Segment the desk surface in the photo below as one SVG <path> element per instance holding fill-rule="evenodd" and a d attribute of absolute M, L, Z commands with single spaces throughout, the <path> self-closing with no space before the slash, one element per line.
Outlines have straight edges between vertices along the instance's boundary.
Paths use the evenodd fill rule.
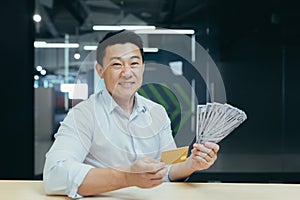
<path fill-rule="evenodd" d="M 202 199 L 203 200 L 221 200 L 228 199 L 233 200 L 237 199 L 250 200 L 255 200 L 259 199 L 268 200 L 297 199 L 300 195 L 300 184 L 249 184 L 239 183 L 235 184 L 231 183 L 164 183 L 157 187 L 149 189 L 142 189 L 134 187 L 126 188 L 103 194 L 91 197 L 84 198 L 84 199 L 115 200 L 158 200 L 162 199 L 183 200 L 185 199 L 190 200 Z M 19 199 L 26 200 L 69 200 L 69 198 L 65 196 L 46 196 L 43 189 L 43 181 L 0 181 L 0 199 L 7 200 L 15 200 Z"/>

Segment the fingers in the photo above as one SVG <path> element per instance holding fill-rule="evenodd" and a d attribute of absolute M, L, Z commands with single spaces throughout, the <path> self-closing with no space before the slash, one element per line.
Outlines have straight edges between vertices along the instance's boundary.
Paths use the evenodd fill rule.
<path fill-rule="evenodd" d="M 144 172 L 152 173 L 156 173 L 161 170 L 165 168 L 165 163 L 159 161 L 154 159 L 151 160 L 153 161 L 147 160 L 149 161 L 144 163 L 146 164 L 144 170 L 145 170 Z"/>
<path fill-rule="evenodd" d="M 130 184 L 133 185 L 143 188 L 149 188 L 157 186 L 163 183 L 164 182 L 164 178 L 167 172 L 167 168 L 165 167 L 160 169 L 160 170 L 153 172 L 155 171 L 147 172 L 143 170 L 145 169 L 143 165 L 146 163 L 149 164 L 149 163 L 145 162 L 145 159 L 141 159 L 135 163 L 134 166 L 137 167 L 138 165 L 139 169 L 139 172 L 141 173 L 129 173 L 128 175 Z M 153 163 L 151 162 L 150 161 L 150 165 L 158 164 L 161 162 L 157 162 Z"/>
<path fill-rule="evenodd" d="M 217 158 L 217 153 L 219 150 L 219 145 L 210 142 L 206 142 L 203 146 L 203 144 L 198 144 L 196 143 L 192 146 L 194 147 L 192 150 L 192 155 L 196 156 L 199 161 L 203 160 L 204 161 L 208 163 L 206 164 L 213 164 Z"/>
<path fill-rule="evenodd" d="M 155 173 L 146 173 L 148 174 L 148 178 L 151 180 L 164 180 L 165 174 L 166 176 L 167 168 L 164 168 Z"/>
<path fill-rule="evenodd" d="M 206 165 L 207 164 L 213 164 L 217 157 L 216 155 L 210 156 L 208 154 L 200 152 L 195 152 L 194 154 L 193 152 L 194 159 L 196 159 L 198 161 L 204 161 Z"/>
<path fill-rule="evenodd" d="M 165 168 L 165 163 L 161 162 L 158 160 L 150 158 L 141 158 L 141 159 L 137 161 L 137 162 L 133 164 L 131 168 L 131 172 L 138 173 L 155 173 Z"/>
<path fill-rule="evenodd" d="M 211 142 L 205 142 L 204 146 L 205 144 L 205 148 L 206 147 L 210 149 L 212 149 L 216 154 L 218 152 L 220 148 L 219 145 Z"/>
<path fill-rule="evenodd" d="M 152 180 L 146 181 L 146 184 L 141 185 L 143 186 L 139 186 L 137 187 L 146 188 L 151 188 L 159 185 L 163 183 L 165 181 L 162 179 L 154 179 L 156 180 Z"/>
<path fill-rule="evenodd" d="M 203 146 L 203 144 L 194 143 L 193 147 L 199 151 L 200 151 L 204 152 L 208 154 L 213 153 L 210 151 L 214 151 L 212 152 L 217 153 L 219 150 L 219 145 L 211 142 L 206 142 Z"/>

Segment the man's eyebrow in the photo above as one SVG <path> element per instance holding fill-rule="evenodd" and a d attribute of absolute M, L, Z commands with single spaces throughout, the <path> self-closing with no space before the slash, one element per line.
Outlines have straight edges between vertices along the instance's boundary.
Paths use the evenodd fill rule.
<path fill-rule="evenodd" d="M 121 57 L 113 56 L 115 57 L 111 57 L 109 60 L 111 61 L 116 59 L 119 60 L 121 59 Z"/>
<path fill-rule="evenodd" d="M 138 59 L 142 59 L 138 56 L 131 56 L 130 59 L 137 58 Z"/>
<path fill-rule="evenodd" d="M 112 57 L 109 59 L 110 61 L 115 60 L 121 60 L 122 57 L 117 56 L 113 56 L 115 57 Z M 135 56 L 131 56 L 130 59 L 135 59 L 133 58 L 138 59 L 142 59 L 138 56 L 134 55 Z"/>

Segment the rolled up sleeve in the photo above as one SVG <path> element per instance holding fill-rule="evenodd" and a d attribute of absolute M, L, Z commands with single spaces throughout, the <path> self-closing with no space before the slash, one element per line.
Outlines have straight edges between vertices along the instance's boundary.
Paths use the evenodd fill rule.
<path fill-rule="evenodd" d="M 82 183 L 85 177 L 89 171 L 93 166 L 83 163 L 88 153 L 91 144 L 92 132 L 86 124 L 90 124 L 91 119 L 90 121 L 87 117 L 75 117 L 75 111 L 71 111 L 62 123 L 58 131 L 55 135 L 55 140 L 51 148 L 46 155 L 46 161 L 44 167 L 43 173 L 43 177 L 45 192 L 50 195 L 67 195 L 72 198 L 78 198 L 82 197 L 77 192 L 78 188 Z M 82 113 L 79 113 L 83 116 Z"/>
<path fill-rule="evenodd" d="M 44 185 L 46 193 L 50 195 L 58 194 L 61 195 L 67 195 L 72 198 L 78 198 L 83 197 L 77 193 L 78 188 L 81 184 L 89 171 L 93 167 L 89 165 L 66 159 L 67 160 L 55 160 L 54 164 L 50 165 L 52 159 L 51 158 L 46 161 L 44 172 Z"/>

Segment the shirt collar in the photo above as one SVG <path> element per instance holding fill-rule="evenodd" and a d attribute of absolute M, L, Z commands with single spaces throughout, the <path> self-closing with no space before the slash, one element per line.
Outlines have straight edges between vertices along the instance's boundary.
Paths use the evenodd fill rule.
<path fill-rule="evenodd" d="M 147 107 L 146 106 L 143 102 L 140 95 L 136 92 L 135 95 L 135 107 L 137 111 L 137 112 L 141 113 L 139 112 L 145 113 L 147 111 Z"/>

